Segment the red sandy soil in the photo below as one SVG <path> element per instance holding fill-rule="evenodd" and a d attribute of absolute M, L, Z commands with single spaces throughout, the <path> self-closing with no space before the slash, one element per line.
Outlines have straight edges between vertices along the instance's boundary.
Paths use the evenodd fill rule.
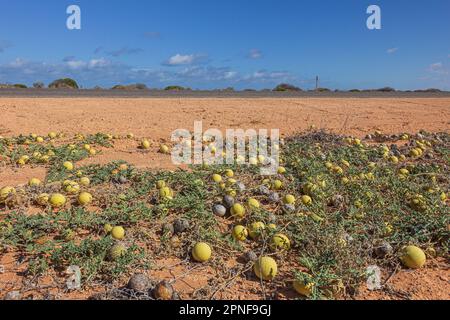
<path fill-rule="evenodd" d="M 52 131 L 95 133 L 99 131 L 121 133 L 132 132 L 137 136 L 146 136 L 155 139 L 169 139 L 172 131 L 179 128 L 192 129 L 194 121 L 203 121 L 205 129 L 212 127 L 221 129 L 228 128 L 265 128 L 269 129 L 278 128 L 286 135 L 306 129 L 313 124 L 317 127 L 355 135 L 362 135 L 380 128 L 386 133 L 410 132 L 425 129 L 431 131 L 448 131 L 450 127 L 450 98 L 396 99 L 336 99 L 316 98 L 294 99 L 75 99 L 49 99 L 0 98 L 0 110 L 1 114 L 0 135 L 12 135 L 30 131 L 40 134 Z"/>
<path fill-rule="evenodd" d="M 86 160 L 83 164 L 98 163 L 107 163 L 113 160 L 121 159 L 140 167 L 167 169 L 175 169 L 169 158 L 157 153 L 160 141 L 170 142 L 170 135 L 176 129 L 183 128 L 193 130 L 194 121 L 203 121 L 203 129 L 216 128 L 223 130 L 230 128 L 253 129 L 280 129 L 281 134 L 287 136 L 294 133 L 304 131 L 312 126 L 338 133 L 353 135 L 361 137 L 378 129 L 385 133 L 417 132 L 422 129 L 429 131 L 450 131 L 450 98 L 400 99 L 396 98 L 350 99 L 309 98 L 299 99 L 166 99 L 52 98 L 31 99 L 27 98 L 2 98 L 0 102 L 0 135 L 7 136 L 32 133 L 44 135 L 51 131 L 63 132 L 69 135 L 79 132 L 85 134 L 98 132 L 125 135 L 130 132 L 140 138 L 146 137 L 155 143 L 149 153 L 137 152 L 138 141 L 121 140 L 113 148 L 105 150 L 94 158 Z M 14 172 L 6 171 L 0 173 L 0 179 L 4 184 L 25 183 L 31 177 L 45 177 L 45 172 L 40 169 L 31 169 Z"/>
<path fill-rule="evenodd" d="M 382 273 L 382 278 L 385 283 L 382 290 L 371 291 L 363 284 L 354 299 L 359 300 L 396 300 L 400 299 L 425 300 L 450 300 L 449 268 L 447 263 L 441 259 L 429 261 L 424 269 L 416 270 L 399 269 L 392 275 L 386 269 Z M 27 263 L 18 263 L 16 254 L 11 253 L 0 257 L 0 264 L 5 269 L 0 275 L 0 298 L 9 291 L 18 290 L 22 291 L 22 298 L 28 298 L 41 299 L 51 297 L 58 299 L 82 300 L 97 294 L 105 294 L 113 286 L 95 285 L 82 291 L 65 291 L 65 274 L 51 274 L 35 279 L 24 278 L 22 272 L 26 270 Z M 205 265 L 194 265 L 176 258 L 171 258 L 157 261 L 155 267 L 146 274 L 152 279 L 165 280 L 171 282 L 181 299 L 190 299 L 195 296 L 199 289 L 207 285 L 208 281 L 217 279 L 218 274 L 212 267 Z M 214 299 L 240 300 L 251 299 L 257 300 L 262 298 L 263 294 L 260 283 L 253 275 L 248 278 L 237 277 L 230 283 L 225 282 L 224 287 L 217 287 L 218 291 Z M 266 298 L 279 299 L 297 299 L 298 296 L 289 285 L 289 282 L 275 282 L 267 285 L 276 289 L 277 294 Z M 123 277 L 119 282 L 113 283 L 114 287 L 121 287 L 127 285 L 127 277 Z M 280 272 L 288 273 L 293 268 L 290 262 L 288 266 L 281 266 Z M 237 262 L 233 260 L 228 262 L 226 267 L 230 269 L 237 266 Z M 206 292 L 207 296 L 211 296 L 212 292 Z M 241 263 L 238 268 L 245 268 Z M 348 297 L 337 297 L 343 299 Z"/>
<path fill-rule="evenodd" d="M 157 154 L 159 143 L 165 141 L 170 142 L 170 135 L 173 130 L 181 128 L 192 130 L 194 121 L 203 121 L 203 129 L 216 128 L 223 130 L 228 128 L 257 129 L 279 129 L 284 137 L 313 127 L 361 137 L 378 129 L 387 134 L 417 132 L 422 129 L 429 131 L 450 131 L 450 98 L 425 98 L 421 99 L 403 98 L 342 99 L 320 98 L 282 99 L 127 99 L 73 98 L 59 99 L 53 98 L 30 99 L 22 98 L 0 98 L 0 135 L 5 136 L 33 133 L 44 135 L 51 131 L 62 132 L 70 136 L 78 132 L 85 134 L 99 132 L 124 135 L 131 132 L 139 139 L 146 137 L 154 143 L 149 153 L 138 152 L 138 141 L 128 140 L 117 140 L 114 149 L 107 149 L 95 157 L 85 160 L 83 164 L 94 163 L 106 163 L 112 160 L 123 159 L 141 168 L 164 169 L 174 169 L 169 157 Z M 440 260 L 427 262 L 427 268 L 411 271 L 401 269 L 391 276 L 382 291 L 368 291 L 363 284 L 355 299 L 450 299 L 450 288 L 448 263 Z M 189 266 L 181 261 L 164 260 L 157 262 L 157 269 L 153 269 L 149 275 L 154 278 L 172 280 L 181 297 L 188 298 L 200 287 L 204 286 L 215 274 L 213 270 L 200 269 L 188 270 Z M 24 270 L 24 266 L 16 263 L 17 257 L 12 253 L 0 257 L 0 265 L 5 268 L 0 274 L 0 299 L 6 292 L 24 286 L 20 272 Z M 259 281 L 237 278 L 236 282 L 215 297 L 233 299 L 258 299 L 262 297 Z M 41 168 L 6 169 L 0 166 L 0 185 L 13 185 L 24 184 L 32 177 L 45 178 L 46 170 Z M 56 287 L 63 285 L 61 277 L 48 277 L 38 280 L 41 289 L 37 292 L 30 283 L 27 295 L 42 298 L 45 293 L 58 294 Z M 95 287 L 83 293 L 67 293 L 58 298 L 71 299 L 85 299 L 91 294 L 104 292 L 107 288 Z M 291 298 L 296 297 L 290 288 L 279 287 L 279 298 Z M 386 270 L 382 275 L 386 280 L 389 276 Z M 230 267 L 237 263 L 230 260 Z M 120 285 L 126 284 L 125 278 Z"/>

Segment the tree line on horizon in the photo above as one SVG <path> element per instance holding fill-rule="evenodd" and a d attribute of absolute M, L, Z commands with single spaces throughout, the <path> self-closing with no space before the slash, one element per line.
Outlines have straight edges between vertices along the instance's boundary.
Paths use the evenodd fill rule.
<path fill-rule="evenodd" d="M 350 92 L 354 93 L 363 92 L 426 92 L 430 93 L 437 92 L 442 92 L 442 90 L 436 88 L 432 88 L 415 90 L 397 90 L 390 87 L 386 87 L 375 89 L 359 89 L 341 90 L 337 89 L 333 90 L 328 88 L 320 88 L 309 90 L 305 90 L 291 84 L 283 83 L 272 89 L 264 89 L 260 90 L 252 89 L 244 89 L 239 91 L 249 92 L 309 92 Z M 82 89 L 74 79 L 68 78 L 61 78 L 63 79 L 58 79 L 52 82 L 46 87 L 43 82 L 36 82 L 29 88 L 39 89 Z M 160 89 L 151 89 L 144 84 L 140 83 L 134 83 L 136 84 L 121 85 L 123 84 L 116 85 L 110 88 L 104 88 L 97 86 L 93 87 L 92 90 L 161 90 Z M 19 84 L 0 84 L 0 89 L 28 89 L 28 85 L 17 83 Z M 192 88 L 176 85 L 171 85 L 166 87 L 162 90 L 169 91 L 194 91 Z M 224 89 L 198 90 L 196 91 L 210 91 L 233 92 L 238 91 L 232 87 L 228 87 Z"/>

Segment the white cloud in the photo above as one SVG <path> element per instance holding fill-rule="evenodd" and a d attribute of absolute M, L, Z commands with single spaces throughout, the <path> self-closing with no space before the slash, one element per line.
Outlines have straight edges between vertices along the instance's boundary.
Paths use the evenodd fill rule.
<path fill-rule="evenodd" d="M 87 63 L 83 61 L 79 60 L 71 60 L 66 62 L 69 68 L 74 69 L 78 69 L 83 68 L 87 66 Z"/>
<path fill-rule="evenodd" d="M 177 54 L 168 59 L 166 63 L 168 65 L 172 66 L 183 65 L 187 65 L 191 64 L 195 61 L 196 57 L 197 56 L 193 54 L 189 55 L 185 55 Z"/>
<path fill-rule="evenodd" d="M 419 80 L 427 82 L 427 86 L 432 87 L 440 88 L 446 90 L 450 90 L 450 67 L 442 62 L 437 62 L 429 65 L 426 70 L 427 74 L 419 78 Z"/>
<path fill-rule="evenodd" d="M 260 71 L 257 71 L 255 72 L 247 78 L 259 79 L 263 78 L 265 75 L 265 73 Z"/>
<path fill-rule="evenodd" d="M 262 86 L 271 87 L 282 82 L 296 82 L 297 78 L 286 72 L 261 70 L 244 74 L 229 67 L 217 67 L 210 65 L 185 65 L 179 69 L 152 68 L 132 66 L 103 58 L 97 58 L 85 60 L 68 57 L 60 62 L 52 63 L 33 61 L 28 61 L 18 58 L 10 63 L 0 64 L 0 82 L 32 84 L 37 81 L 49 83 L 56 79 L 67 77 L 75 79 L 79 84 L 85 87 L 92 87 L 98 85 L 109 87 L 117 84 L 138 83 L 144 83 L 151 87 L 162 87 L 172 84 L 177 84 L 197 88 L 218 88 L 231 86 L 242 87 Z"/>
<path fill-rule="evenodd" d="M 229 72 L 225 72 L 224 77 L 226 79 L 232 79 L 236 77 L 238 73 L 235 71 L 227 71 Z"/>
<path fill-rule="evenodd" d="M 252 83 L 256 82 L 263 83 L 273 83 L 282 82 L 295 81 L 296 77 L 292 75 L 288 72 L 282 71 L 274 71 L 260 70 L 247 75 L 245 75 L 242 79 L 243 81 L 247 81 Z"/>
<path fill-rule="evenodd" d="M 10 63 L 9 64 L 10 67 L 15 68 L 20 68 L 26 64 L 27 63 L 24 59 L 18 58 L 15 59 L 15 60 Z"/>
<path fill-rule="evenodd" d="M 430 65 L 430 70 L 434 70 L 433 71 L 441 69 L 443 66 L 442 62 L 436 62 L 438 63 L 434 63 Z"/>
<path fill-rule="evenodd" d="M 392 48 L 387 49 L 387 51 L 385 51 L 389 54 L 392 54 L 398 51 L 400 49 L 396 47 Z"/>
<path fill-rule="evenodd" d="M 105 67 L 111 64 L 110 63 L 107 59 L 101 58 L 99 59 L 91 59 L 88 64 L 90 68 L 98 68 Z"/>
<path fill-rule="evenodd" d="M 252 49 L 248 54 L 248 58 L 253 59 L 259 59 L 263 57 L 263 56 L 262 52 L 258 49 Z"/>
<path fill-rule="evenodd" d="M 437 62 L 432 64 L 428 67 L 428 71 L 433 73 L 442 74 L 449 74 L 449 70 L 447 70 L 442 62 Z"/>
<path fill-rule="evenodd" d="M 108 66 L 112 63 L 104 58 L 94 59 L 88 60 L 90 61 L 77 60 L 69 58 L 66 58 L 65 61 L 66 65 L 71 69 L 76 70 L 82 69 L 86 69 L 103 68 Z"/>

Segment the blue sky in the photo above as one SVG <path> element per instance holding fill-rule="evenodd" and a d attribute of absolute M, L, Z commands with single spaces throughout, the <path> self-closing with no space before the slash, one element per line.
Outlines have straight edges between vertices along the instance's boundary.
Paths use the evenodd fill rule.
<path fill-rule="evenodd" d="M 280 82 L 289 82 L 304 88 L 313 88 L 315 75 L 320 75 L 321 86 L 342 89 L 391 86 L 401 90 L 434 87 L 450 90 L 450 0 L 415 1 L 411 0 L 380 1 L 346 0 L 337 1 L 263 0 L 147 0 L 86 0 L 82 1 L 48 0 L 44 1 L 0 0 L 0 82 L 31 84 L 38 80 L 46 83 L 63 76 L 73 77 L 84 87 L 101 86 L 108 87 L 118 83 L 144 83 L 151 87 L 163 87 L 176 84 L 197 88 L 218 88 L 231 86 L 237 88 L 271 88 Z M 380 5 L 382 17 L 382 30 L 370 30 L 366 27 L 367 7 L 372 4 Z M 73 4 L 81 7 L 81 30 L 67 30 L 66 25 L 66 8 Z"/>

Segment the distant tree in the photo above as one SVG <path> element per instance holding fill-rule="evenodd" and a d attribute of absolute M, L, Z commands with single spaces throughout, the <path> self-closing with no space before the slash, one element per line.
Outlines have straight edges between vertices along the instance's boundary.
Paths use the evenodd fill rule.
<path fill-rule="evenodd" d="M 49 83 L 49 88 L 60 89 L 79 89 L 79 87 L 76 81 L 70 78 L 62 78 L 64 79 L 60 79 L 53 81 L 50 85 Z"/>
<path fill-rule="evenodd" d="M 327 88 L 317 88 L 316 91 L 319 92 L 331 92 L 331 90 Z"/>
<path fill-rule="evenodd" d="M 413 92 L 421 92 L 432 93 L 436 93 L 443 92 L 439 89 L 435 88 L 430 88 L 423 90 L 424 89 L 420 90 L 416 90 Z"/>
<path fill-rule="evenodd" d="M 173 85 L 172 86 L 168 86 L 163 90 L 168 91 L 183 91 L 187 89 L 181 86 Z"/>
<path fill-rule="evenodd" d="M 145 84 L 137 83 L 136 84 L 122 85 L 116 85 L 110 89 L 114 90 L 148 90 L 148 88 Z"/>
<path fill-rule="evenodd" d="M 37 89 L 41 89 L 45 87 L 45 84 L 42 82 L 37 82 L 33 83 L 33 88 Z"/>
<path fill-rule="evenodd" d="M 397 91 L 393 88 L 389 87 L 385 87 L 378 89 L 375 91 L 382 92 L 393 92 Z"/>
<path fill-rule="evenodd" d="M 355 93 L 360 92 L 362 91 L 358 89 L 350 89 L 349 92 Z"/>
<path fill-rule="evenodd" d="M 144 90 L 148 89 L 146 85 L 141 83 L 137 83 L 136 85 L 135 83 L 135 88 L 139 90 Z"/>
<path fill-rule="evenodd" d="M 282 83 L 284 84 L 280 84 L 273 89 L 273 91 L 281 92 L 290 91 L 303 91 L 302 89 L 290 84 L 288 84 Z"/>
<path fill-rule="evenodd" d="M 125 90 L 126 88 L 126 86 L 122 85 L 116 85 L 111 88 L 113 90 Z"/>
<path fill-rule="evenodd" d="M 13 87 L 16 88 L 21 89 L 25 89 L 28 87 L 26 85 L 22 84 L 14 84 Z"/>

